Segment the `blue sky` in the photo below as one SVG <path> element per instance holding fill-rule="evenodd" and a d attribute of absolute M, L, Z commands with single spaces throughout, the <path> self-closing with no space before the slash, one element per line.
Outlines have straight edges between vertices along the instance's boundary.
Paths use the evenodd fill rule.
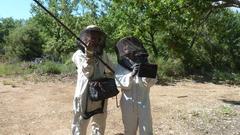
<path fill-rule="evenodd" d="M 31 0 L 1 0 L 0 5 L 0 18 L 11 17 L 13 17 L 15 19 L 28 19 L 31 15 L 30 11 L 31 7 L 31 3 L 33 3 L 33 1 Z"/>
<path fill-rule="evenodd" d="M 31 17 L 30 8 L 31 10 L 31 3 L 34 3 L 33 0 L 1 0 L 0 5 L 0 18 L 11 17 L 13 17 L 15 19 L 29 19 L 27 18 Z M 232 10 L 240 12 L 240 9 L 239 8 L 235 8 Z"/>
<path fill-rule="evenodd" d="M 234 11 L 238 12 L 239 14 L 240 12 L 240 8 L 232 8 L 234 7 L 230 8 Z"/>

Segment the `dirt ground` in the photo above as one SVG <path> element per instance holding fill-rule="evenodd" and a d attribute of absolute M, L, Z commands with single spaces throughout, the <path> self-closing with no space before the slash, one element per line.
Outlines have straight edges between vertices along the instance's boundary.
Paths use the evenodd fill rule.
<path fill-rule="evenodd" d="M 182 81 L 166 86 L 157 85 L 151 88 L 151 105 L 153 121 L 154 135 L 204 135 L 208 134 L 213 135 L 240 135 L 240 87 L 236 86 L 218 85 L 210 83 L 199 83 L 189 80 L 182 80 Z M 0 77 L 0 135 L 70 135 L 70 131 L 72 118 L 72 102 L 75 86 L 75 78 L 60 78 L 58 77 L 41 79 L 31 79 L 31 77 Z M 115 99 L 109 99 L 108 114 L 106 131 L 106 135 L 112 135 L 123 132 L 120 109 L 115 106 Z"/>

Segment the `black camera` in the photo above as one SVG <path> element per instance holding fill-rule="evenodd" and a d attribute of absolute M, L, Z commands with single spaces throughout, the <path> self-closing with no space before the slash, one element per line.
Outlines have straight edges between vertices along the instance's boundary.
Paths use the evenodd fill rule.
<path fill-rule="evenodd" d="M 158 68 L 156 64 L 140 64 L 139 70 L 138 73 L 139 78 L 140 77 L 155 78 L 156 78 L 157 72 L 157 68 Z"/>

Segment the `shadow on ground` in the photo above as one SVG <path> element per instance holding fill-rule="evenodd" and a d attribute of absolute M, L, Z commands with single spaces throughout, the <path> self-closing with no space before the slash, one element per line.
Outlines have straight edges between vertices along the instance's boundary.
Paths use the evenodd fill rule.
<path fill-rule="evenodd" d="M 221 101 L 223 101 L 225 103 L 233 105 L 240 105 L 240 101 L 236 101 L 232 100 L 221 99 Z"/>

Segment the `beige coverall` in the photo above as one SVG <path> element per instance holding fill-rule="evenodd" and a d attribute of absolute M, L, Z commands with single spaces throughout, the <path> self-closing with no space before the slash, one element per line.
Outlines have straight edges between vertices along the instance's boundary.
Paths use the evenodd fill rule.
<path fill-rule="evenodd" d="M 157 81 L 157 79 L 154 79 L 142 77 L 142 78 L 137 76 L 131 77 L 132 76 L 132 72 L 126 69 L 120 65 L 117 65 L 115 73 L 116 81 L 117 86 L 122 89 L 121 106 L 123 125 L 124 123 L 124 135 L 136 135 L 137 129 L 139 126 L 140 135 L 153 135 L 152 126 L 152 120 L 150 102 L 149 95 L 150 87 L 154 85 Z"/>
<path fill-rule="evenodd" d="M 102 78 L 106 75 L 103 73 L 109 73 L 109 70 L 98 60 L 94 58 L 94 60 L 93 65 L 88 64 L 86 54 L 84 54 L 80 49 L 73 54 L 72 61 L 76 64 L 77 68 L 78 75 L 77 78 L 77 83 L 74 97 L 73 102 L 73 110 L 74 116 L 72 126 L 72 134 L 75 135 L 86 135 L 87 127 L 90 119 L 91 119 L 92 135 L 103 135 L 105 130 L 106 121 L 107 113 L 106 114 L 107 106 L 107 100 L 105 100 L 104 110 L 104 113 L 94 115 L 89 119 L 83 119 L 82 114 L 85 112 L 87 92 L 89 78 L 95 79 Z M 98 108 L 101 107 L 101 101 L 97 102 L 92 102 L 89 98 L 88 103 L 88 111 L 90 111 Z M 112 66 L 112 64 L 105 53 L 104 52 L 102 58 L 108 65 Z"/>

